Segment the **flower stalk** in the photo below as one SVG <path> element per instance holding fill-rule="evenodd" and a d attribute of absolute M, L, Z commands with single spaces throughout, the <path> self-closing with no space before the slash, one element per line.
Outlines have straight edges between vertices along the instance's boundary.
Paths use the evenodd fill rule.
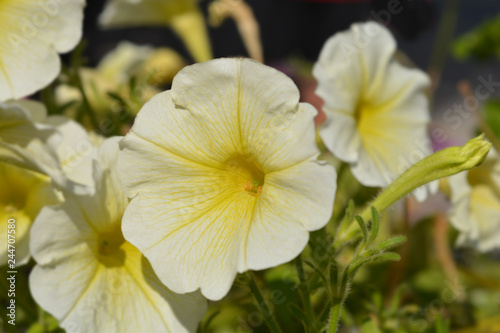
<path fill-rule="evenodd" d="M 256 281 L 254 273 L 248 270 L 247 275 L 249 279 L 249 287 L 252 294 L 259 310 L 265 319 L 267 324 L 268 324 L 269 328 L 272 333 L 281 333 L 282 331 L 278 324 L 276 319 L 275 319 L 273 314 L 270 310 Z"/>
<path fill-rule="evenodd" d="M 471 169 L 481 164 L 486 157 L 491 147 L 491 143 L 484 139 L 484 133 L 479 136 L 470 140 L 463 146 L 456 146 L 447 148 L 437 152 L 426 158 L 418 162 L 401 175 L 374 200 L 371 204 L 366 207 L 360 215 L 365 222 L 371 221 L 372 213 L 371 207 L 374 207 L 379 213 L 400 199 L 419 187 L 438 179 L 451 176 L 460 172 Z M 358 224 L 351 224 L 340 236 L 339 243 L 350 240 L 359 232 L 359 228 Z"/>

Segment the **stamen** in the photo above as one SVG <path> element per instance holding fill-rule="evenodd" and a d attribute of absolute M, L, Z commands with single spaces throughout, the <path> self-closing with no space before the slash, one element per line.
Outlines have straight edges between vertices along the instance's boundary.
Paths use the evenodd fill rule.
<path fill-rule="evenodd" d="M 263 186 L 262 185 L 258 185 L 260 184 L 258 180 L 254 180 L 253 182 L 247 182 L 243 185 L 243 189 L 249 194 L 255 196 L 257 196 L 261 194 L 263 189 Z"/>

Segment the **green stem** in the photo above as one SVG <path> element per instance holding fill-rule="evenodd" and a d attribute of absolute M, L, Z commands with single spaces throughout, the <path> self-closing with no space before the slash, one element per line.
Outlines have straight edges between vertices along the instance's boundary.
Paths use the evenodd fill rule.
<path fill-rule="evenodd" d="M 329 326 L 328 333 L 336 333 L 339 325 L 341 310 L 342 312 L 342 307 L 344 299 L 342 298 L 335 298 L 333 301 L 333 305 L 331 311 L 330 321 Z"/>
<path fill-rule="evenodd" d="M 371 205 L 379 212 L 386 208 L 415 189 L 437 179 L 450 176 L 465 170 L 468 170 L 482 163 L 491 147 L 491 143 L 484 140 L 484 134 L 476 138 L 469 141 L 462 147 L 450 147 L 439 151 L 418 162 L 400 176 L 387 188 L 379 195 Z M 363 212 L 361 216 L 365 222 L 371 219 L 372 211 L 369 205 Z"/>
<path fill-rule="evenodd" d="M 272 333 L 281 333 L 282 331 L 279 326 L 273 314 L 270 310 L 255 279 L 255 275 L 251 271 L 247 271 L 247 275 L 249 278 L 249 287 L 256 302 L 259 310 L 264 317 Z"/>
<path fill-rule="evenodd" d="M 371 205 L 379 212 L 380 212 L 391 205 L 398 200 L 417 188 L 437 179 L 454 175 L 462 171 L 468 170 L 482 163 L 486 157 L 491 147 L 491 143 L 484 139 L 484 134 L 470 140 L 463 146 L 446 148 L 431 155 L 416 163 L 400 176 L 391 184 L 369 205 L 364 210 L 360 215 L 366 224 L 371 219 L 372 215 Z M 355 223 L 351 223 L 341 236 L 340 241 L 345 241 L 354 238 L 359 232 L 359 226 Z"/>
<path fill-rule="evenodd" d="M 349 169 L 350 168 L 348 164 L 343 162 L 340 167 L 338 172 L 337 193 L 335 200 L 334 206 L 334 210 L 333 214 L 332 219 L 334 223 L 338 224 L 340 219 L 344 214 L 350 199 L 354 197 L 360 189 L 361 185 L 352 175 Z"/>
<path fill-rule="evenodd" d="M 331 303 L 329 299 L 326 302 L 326 303 L 320 313 L 319 318 L 319 322 L 323 323 L 324 322 L 327 320 L 327 315 L 331 313 L 330 308 L 331 310 Z"/>
<path fill-rule="evenodd" d="M 434 80 L 433 85 L 435 89 L 439 84 L 441 74 L 449 54 L 450 46 L 457 23 L 461 0 L 447 0 L 443 6 L 442 15 L 434 43 L 432 48 L 432 52 L 429 61 L 428 72 Z"/>
<path fill-rule="evenodd" d="M 338 297 L 333 298 L 332 302 L 332 306 L 329 326 L 328 333 L 336 333 L 339 325 L 341 312 L 344 304 L 348 296 L 350 288 L 349 286 L 354 278 L 354 273 L 349 274 L 349 268 L 353 262 L 357 259 L 357 255 L 351 263 L 345 269 L 342 278 L 340 287 L 337 293 Z"/>
<path fill-rule="evenodd" d="M 310 323 L 314 321 L 314 316 L 311 304 L 309 291 L 308 289 L 307 282 L 305 277 L 302 259 L 300 254 L 295 260 L 295 262 L 300 282 L 300 292 L 303 305 L 306 315 Z"/>
<path fill-rule="evenodd" d="M 75 72 L 75 83 L 82 97 L 83 105 L 83 107 L 85 111 L 89 117 L 90 120 L 94 129 L 102 133 L 94 111 L 90 103 L 87 95 L 85 91 L 81 77 L 79 72 L 79 68 Z"/>
<path fill-rule="evenodd" d="M 496 135 L 486 121 L 485 121 L 482 116 L 479 120 L 479 129 L 483 132 L 484 132 L 486 136 L 492 144 L 492 145 L 497 152 L 500 152 L 500 141 L 497 137 Z"/>
<path fill-rule="evenodd" d="M 47 323 L 45 321 L 44 315 L 44 311 L 39 305 L 38 308 L 38 322 L 43 326 L 45 331 L 49 331 L 47 329 Z"/>

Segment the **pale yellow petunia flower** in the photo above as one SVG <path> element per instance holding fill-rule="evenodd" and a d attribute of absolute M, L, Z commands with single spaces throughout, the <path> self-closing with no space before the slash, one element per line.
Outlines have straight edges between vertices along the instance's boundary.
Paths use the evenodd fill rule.
<path fill-rule="evenodd" d="M 54 189 L 50 177 L 41 173 L 36 172 L 4 162 L 0 162 L 0 236 L 2 240 L 2 247 L 0 250 L 0 267 L 7 263 L 7 259 L 13 259 L 16 266 L 18 266 L 26 263 L 30 257 L 29 252 L 29 232 L 31 225 L 42 208 L 46 205 L 52 205 L 60 202 L 61 198 Z M 7 239 L 8 223 L 9 219 L 13 219 L 15 227 L 15 244 L 15 254 L 11 257 L 7 257 Z"/>
<path fill-rule="evenodd" d="M 156 95 L 141 110 L 130 132 L 121 143 L 122 150 L 119 156 L 119 175 L 128 196 L 133 198 L 125 213 L 123 224 L 124 236 L 145 254 L 163 283 L 176 292 L 189 292 L 199 289 L 208 299 L 219 300 L 227 294 L 238 272 L 270 268 L 289 261 L 298 255 L 307 243 L 310 231 L 323 227 L 331 216 L 337 176 L 333 167 L 316 159 L 319 152 L 316 146 L 313 119 L 317 112 L 311 105 L 299 102 L 299 92 L 291 80 L 282 73 L 249 59 L 218 59 L 186 67 L 174 78 L 172 90 Z"/>
<path fill-rule="evenodd" d="M 196 0 L 108 0 L 105 8 L 99 19 L 100 24 L 104 27 L 152 26 L 170 26 L 183 40 L 195 61 L 202 62 L 212 58 L 212 54 L 204 18 L 199 8 Z"/>
<path fill-rule="evenodd" d="M 15 260 L 16 266 L 26 263 L 29 258 L 29 231 L 32 223 L 43 206 L 59 203 L 62 199 L 55 189 L 50 175 L 54 169 L 62 181 L 62 173 L 58 173 L 57 158 L 46 144 L 56 133 L 54 129 L 47 126 L 38 125 L 32 120 L 44 118 L 44 108 L 39 108 L 37 103 L 23 101 L 19 102 L 0 103 L 0 237 L 4 245 L 0 250 L 0 266 L 6 264 L 8 259 Z M 7 229 L 9 219 L 15 220 L 15 230 L 13 235 L 15 239 L 15 256 L 7 257 Z"/>
<path fill-rule="evenodd" d="M 5 162 L 40 173 L 50 176 L 55 183 L 63 187 L 66 180 L 60 167 L 58 159 L 53 146 L 60 141 L 60 137 L 56 129 L 52 126 L 40 123 L 42 121 L 46 119 L 46 110 L 42 103 L 27 100 L 0 103 L 0 161 Z"/>
<path fill-rule="evenodd" d="M 30 276 L 30 290 L 37 303 L 60 321 L 60 325 L 68 332 L 170 332 L 174 333 L 195 332 L 198 325 L 206 310 L 206 301 L 199 292 L 180 295 L 174 293 L 161 284 L 147 260 L 138 249 L 124 239 L 121 230 L 121 219 L 128 202 L 117 181 L 115 172 L 119 137 L 106 140 L 100 147 L 93 167 L 96 193 L 77 195 L 65 192 L 66 201 L 61 205 L 44 208 L 32 227 L 30 249 L 37 264 Z"/>
<path fill-rule="evenodd" d="M 0 103 L 0 225 L 0 239 L 7 239 L 7 225 L 10 218 L 15 219 L 16 255 L 16 265 L 26 263 L 29 258 L 28 246 L 29 242 L 29 231 L 32 223 L 42 208 L 47 205 L 53 205 L 64 201 L 58 189 L 64 188 L 76 190 L 75 183 L 83 185 L 90 185 L 91 167 L 90 157 L 95 149 L 84 129 L 77 123 L 64 117 L 58 116 L 48 117 L 44 105 L 38 102 L 27 100 Z M 0 254 L 1 258 L 0 265 L 7 263 L 7 247 L 3 247 Z"/>
<path fill-rule="evenodd" d="M 137 45 L 126 41 L 120 43 L 101 60 L 96 68 L 80 68 L 80 75 L 85 93 L 90 105 L 95 113 L 103 130 L 106 132 L 111 116 L 118 117 L 127 116 L 119 112 L 117 101 L 110 97 L 109 93 L 117 94 L 127 102 L 131 111 L 135 115 L 146 101 L 160 91 L 158 87 L 165 84 L 170 84 L 173 77 L 187 63 L 180 55 L 171 49 L 163 47 L 158 49 L 147 45 Z M 81 102 L 82 98 L 81 93 L 76 87 L 61 83 L 55 90 L 57 102 L 61 105 L 75 101 Z M 66 109 L 66 116 L 76 117 L 79 103 Z M 135 84 L 132 91 L 130 82 L 133 77 Z"/>
<path fill-rule="evenodd" d="M 325 43 L 318 60 L 312 72 L 318 81 L 317 93 L 325 102 L 323 109 L 327 116 L 327 120 L 320 130 L 320 134 L 327 148 L 343 161 L 351 164 L 352 173 L 363 185 L 386 187 L 411 165 L 432 153 L 432 148 L 427 133 L 427 126 L 430 121 L 428 102 L 425 92 L 430 83 L 426 74 L 419 70 L 405 67 L 395 60 L 396 43 L 389 31 L 379 23 L 370 22 L 351 25 L 351 29 L 336 34 Z M 422 192 L 421 199 L 426 194 Z"/>
<path fill-rule="evenodd" d="M 188 63 L 177 52 L 170 48 L 164 47 L 155 48 L 149 45 L 138 45 L 127 41 L 123 41 L 118 44 L 115 49 L 106 54 L 97 66 L 96 71 L 105 79 L 115 84 L 125 84 L 129 82 L 131 77 L 137 77 L 139 86 L 149 84 L 153 86 L 158 86 L 164 84 L 170 84 L 173 78 L 178 71 Z"/>
<path fill-rule="evenodd" d="M 43 120 L 43 123 L 53 127 L 57 132 L 59 136 L 59 140 L 54 143 L 52 148 L 56 154 L 59 165 L 66 179 L 74 184 L 93 187 L 94 183 L 92 177 L 92 159 L 96 157 L 98 144 L 94 143 L 89 132 L 86 131 L 80 124 L 73 120 L 63 116 L 50 116 Z M 94 133 L 95 137 L 100 138 Z"/>
<path fill-rule="evenodd" d="M 50 176 L 58 187 L 71 187 L 75 184 L 87 186 L 92 186 L 91 167 L 91 159 L 96 153 L 96 148 L 87 131 L 78 123 L 64 116 L 48 116 L 45 106 L 39 102 L 28 100 L 21 100 L 0 103 L 0 160 Z"/>
<path fill-rule="evenodd" d="M 492 148 L 483 164 L 466 172 L 463 172 L 449 178 L 449 183 L 451 190 L 451 196 L 452 206 L 449 212 L 449 217 L 452 225 L 461 232 L 456 244 L 460 246 L 469 245 L 475 246 L 479 251 L 484 252 L 492 250 L 496 248 L 500 248 L 500 160 L 496 151 Z"/>
<path fill-rule="evenodd" d="M 47 1 L 3 0 L 0 4 L 0 101 L 25 97 L 43 88 L 56 78 L 60 71 L 60 60 L 58 54 L 67 52 L 74 48 L 81 38 L 82 32 L 83 8 L 85 4 L 84 0 Z"/>

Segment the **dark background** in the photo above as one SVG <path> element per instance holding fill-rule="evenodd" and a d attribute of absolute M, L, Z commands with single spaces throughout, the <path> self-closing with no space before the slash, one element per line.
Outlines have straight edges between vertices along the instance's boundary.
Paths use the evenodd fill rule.
<path fill-rule="evenodd" d="M 259 23 L 266 62 L 273 62 L 291 55 L 300 55 L 312 61 L 316 59 L 325 40 L 336 32 L 347 29 L 353 22 L 364 21 L 372 17 L 370 13 L 386 9 L 388 0 L 327 0 L 305 1 L 279 0 L 247 0 L 246 2 L 251 6 Z M 105 2 L 88 2 L 85 14 L 85 34 L 89 42 L 88 54 L 92 64 L 97 63 L 100 58 L 121 40 L 125 39 L 138 44 L 147 44 L 173 47 L 188 59 L 189 56 L 182 43 L 168 28 L 154 28 L 144 27 L 102 31 L 97 24 L 97 18 L 104 6 Z M 391 18 L 391 27 L 402 39 L 415 40 L 427 30 L 434 25 L 436 18 L 436 7 L 439 7 L 439 1 L 425 0 L 400 0 L 404 10 Z M 215 57 L 247 55 L 245 49 L 233 21 L 228 19 L 218 28 L 209 28 L 210 39 Z M 200 1 L 200 5 L 206 14 L 209 1 Z"/>
<path fill-rule="evenodd" d="M 389 0 L 322 0 L 308 1 L 276 0 L 245 0 L 252 8 L 259 23 L 266 63 L 273 63 L 292 55 L 315 61 L 324 42 L 334 33 L 348 28 L 352 22 L 365 21 L 373 17 L 372 13 L 387 9 Z M 459 80 L 468 79 L 474 87 L 479 75 L 486 77 L 491 73 L 500 80 L 499 62 L 494 60 L 482 63 L 471 61 L 461 63 L 454 60 L 445 45 L 436 45 L 436 36 L 440 22 L 445 18 L 445 0 L 400 0 L 404 10 L 399 14 L 392 16 L 389 27 L 397 37 L 399 47 L 420 69 L 427 70 L 434 48 L 443 57 L 442 76 L 434 97 L 433 110 L 435 119 L 440 122 L 439 115 L 463 99 L 457 92 L 456 85 Z M 115 47 L 118 42 L 126 40 L 139 44 L 146 44 L 172 47 L 188 59 L 191 59 L 183 44 L 168 27 L 151 28 L 147 27 L 102 31 L 97 24 L 97 18 L 104 6 L 105 1 L 89 1 L 86 10 L 84 32 L 88 42 L 86 54 L 92 66 L 97 64 L 100 58 Z M 500 13 L 500 0 L 449 0 L 459 5 L 457 22 L 453 35 L 457 37 L 477 26 L 486 19 L 491 18 Z M 233 21 L 228 19 L 219 28 L 208 28 L 214 57 L 237 56 L 246 56 L 246 52 Z M 199 3 L 205 13 L 209 1 L 205 0 Z"/>

